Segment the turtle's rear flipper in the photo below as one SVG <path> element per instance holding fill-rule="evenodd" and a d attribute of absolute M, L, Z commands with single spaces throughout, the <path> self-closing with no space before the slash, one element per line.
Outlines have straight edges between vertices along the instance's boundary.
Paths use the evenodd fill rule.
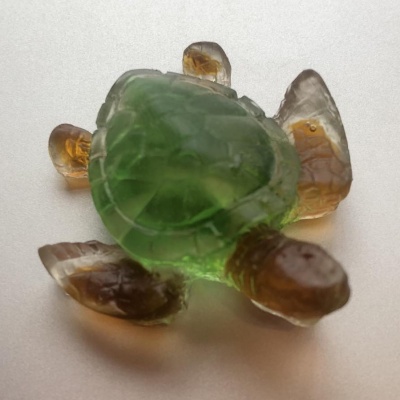
<path fill-rule="evenodd" d="M 345 133 L 339 112 L 327 87 L 319 74 L 312 70 L 306 70 L 301 73 L 288 88 L 283 101 L 277 114 L 274 118 L 288 136 L 298 153 L 301 164 L 301 172 L 298 185 L 298 205 L 293 218 L 300 219 L 318 218 L 330 213 L 336 209 L 340 201 L 346 197 L 350 189 L 352 178 L 352 172 L 348 147 Z"/>
<path fill-rule="evenodd" d="M 265 226 L 261 225 L 240 238 L 235 251 L 226 264 L 226 274 L 233 282 L 237 289 L 246 295 L 260 308 L 273 314 L 284 318 L 294 324 L 301 326 L 308 326 L 314 324 L 323 316 L 345 305 L 350 295 L 347 276 L 340 264 L 336 261 L 320 247 L 316 245 L 287 238 L 282 234 Z"/>
<path fill-rule="evenodd" d="M 88 173 L 89 155 L 92 137 L 91 133 L 81 128 L 68 124 L 62 124 L 54 128 L 49 137 L 49 151 L 50 157 L 57 171 L 66 179 L 68 186 L 72 189 L 80 189 L 89 187 Z"/>
<path fill-rule="evenodd" d="M 50 274 L 65 291 L 69 295 L 83 305 L 96 311 L 116 317 L 129 319 L 140 325 L 168 324 L 176 313 L 186 307 L 186 286 L 184 276 L 178 273 L 166 271 L 150 272 L 137 262 L 130 259 L 118 246 L 105 244 L 95 241 L 83 243 L 62 243 L 44 246 L 39 249 L 39 255 L 44 265 Z"/>
<path fill-rule="evenodd" d="M 230 87 L 231 85 L 231 66 L 228 58 L 221 46 L 213 42 L 204 42 L 206 41 L 193 43 L 184 50 L 182 62 L 184 74 L 211 81 Z"/>

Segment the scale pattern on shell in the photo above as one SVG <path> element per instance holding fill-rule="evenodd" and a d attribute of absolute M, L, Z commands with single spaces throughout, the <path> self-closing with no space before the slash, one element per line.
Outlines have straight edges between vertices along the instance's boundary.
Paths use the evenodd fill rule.
<path fill-rule="evenodd" d="M 187 275 L 218 280 L 223 278 L 224 264 L 238 237 L 250 228 L 261 223 L 279 229 L 284 223 L 296 200 L 297 182 L 300 168 L 297 154 L 284 133 L 272 119 L 266 119 L 260 112 L 257 117 L 248 98 L 238 99 L 235 91 L 217 84 L 182 75 L 139 70 L 126 73 L 116 83 L 111 90 L 97 120 L 98 130 L 94 133 L 90 156 L 89 177 L 95 205 L 106 227 L 128 254 L 150 268 L 159 265 L 180 266 Z"/>
<path fill-rule="evenodd" d="M 118 244 L 108 245 L 95 241 L 83 243 L 61 243 L 40 247 L 39 255 L 48 272 L 69 295 L 83 305 L 96 311 L 120 318 L 127 318 L 141 325 L 167 324 L 186 306 L 190 284 L 194 279 L 201 278 L 218 281 L 234 287 L 250 299 L 256 306 L 300 326 L 308 326 L 347 303 L 350 293 L 347 276 L 341 265 L 319 246 L 288 238 L 280 232 L 281 228 L 300 219 L 318 218 L 333 212 L 350 191 L 352 172 L 346 136 L 338 109 L 322 78 L 313 70 L 303 71 L 290 85 L 276 116 L 268 118 L 254 102 L 230 89 L 231 67 L 224 50 L 217 43 L 197 42 L 186 48 L 182 57 L 184 75 L 150 70 L 133 70 L 122 75 L 111 89 L 98 114 L 95 134 L 69 124 L 61 124 L 52 131 L 49 141 L 50 156 L 57 171 L 63 175 L 71 188 L 91 187 L 94 203 L 105 225 Z"/>

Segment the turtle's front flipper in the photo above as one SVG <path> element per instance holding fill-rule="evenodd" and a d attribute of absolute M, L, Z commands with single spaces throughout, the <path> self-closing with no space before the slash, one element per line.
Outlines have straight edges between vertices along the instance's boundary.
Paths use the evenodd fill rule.
<path fill-rule="evenodd" d="M 305 70 L 293 82 L 288 89 L 275 119 L 288 136 L 298 153 L 301 164 L 301 172 L 298 185 L 298 205 L 293 218 L 300 219 L 318 218 L 330 213 L 336 209 L 340 201 L 346 197 L 349 191 L 352 179 L 352 172 L 347 141 L 339 112 L 327 87 L 319 74 L 311 70 Z"/>
<path fill-rule="evenodd" d="M 308 326 L 314 324 L 323 316 L 345 305 L 349 298 L 350 291 L 346 274 L 340 264 L 336 261 L 320 247 L 316 245 L 287 238 L 282 234 L 269 228 L 262 224 L 240 238 L 235 251 L 226 263 L 226 274 L 233 282 L 236 288 L 246 295 L 260 308 L 273 314 L 284 318 L 290 322 L 302 326 Z"/>
<path fill-rule="evenodd" d="M 91 133 L 81 128 L 68 124 L 62 124 L 53 129 L 49 139 L 49 152 L 52 162 L 59 173 L 64 176 L 69 186 L 73 189 L 89 187 L 88 172 L 89 154 L 92 137 Z"/>
<path fill-rule="evenodd" d="M 62 243 L 44 246 L 39 249 L 39 257 L 50 274 L 65 291 L 69 295 L 83 305 L 96 311 L 116 317 L 129 319 L 140 325 L 146 325 L 165 324 L 170 322 L 176 313 L 186 307 L 186 287 L 185 278 L 177 272 L 163 271 L 149 271 L 137 262 L 132 260 L 116 245 L 108 245 L 95 241 L 83 243 Z"/>

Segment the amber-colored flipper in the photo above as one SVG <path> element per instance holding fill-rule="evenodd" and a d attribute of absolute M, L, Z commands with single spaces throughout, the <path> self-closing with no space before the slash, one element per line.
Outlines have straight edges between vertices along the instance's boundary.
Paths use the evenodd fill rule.
<path fill-rule="evenodd" d="M 341 201 L 346 197 L 349 192 L 351 184 L 347 171 L 349 167 L 339 159 L 337 147 L 328 137 L 323 126 L 316 120 L 301 120 L 291 126 L 295 146 L 301 162 L 301 171 L 298 184 L 298 206 L 297 213 L 302 218 L 317 218 L 328 214 L 335 210 Z"/>
<path fill-rule="evenodd" d="M 212 81 L 227 86 L 231 86 L 231 66 L 229 60 L 224 51 L 217 43 L 211 42 L 196 42 L 187 47 L 184 51 L 182 61 L 184 74 Z"/>
<path fill-rule="evenodd" d="M 98 312 L 117 317 L 131 320 L 140 325 L 168 324 L 177 313 L 186 307 L 186 300 L 187 290 L 184 276 L 180 273 L 167 270 L 149 271 L 137 262 L 130 259 L 117 245 L 108 245 L 95 241 L 83 243 L 60 243 L 52 245 L 46 245 L 39 249 L 39 255 L 42 262 L 50 274 L 65 291 L 69 295 L 81 304 Z"/>
<path fill-rule="evenodd" d="M 350 292 L 346 273 L 338 262 L 331 257 L 326 251 L 316 245 L 288 238 L 280 233 L 262 225 L 252 230 L 239 239 L 236 249 L 226 264 L 226 274 L 233 282 L 235 286 L 258 306 L 266 311 L 284 318 L 297 325 L 308 326 L 317 322 L 321 317 L 334 311 L 345 305 L 349 298 Z"/>
<path fill-rule="evenodd" d="M 72 188 L 80 188 L 89 187 L 88 172 L 89 156 L 92 134 L 84 129 L 68 124 L 62 124 L 53 129 L 49 139 L 49 151 L 52 162 L 59 173 L 64 176 L 68 184 Z"/>
<path fill-rule="evenodd" d="M 348 195 L 352 180 L 352 171 L 346 135 L 338 109 L 326 85 L 318 73 L 312 70 L 306 70 L 301 73 L 288 88 L 285 97 L 275 118 L 276 121 L 286 133 L 296 149 L 301 162 L 301 171 L 298 186 L 298 204 L 293 213 L 293 219 L 308 219 L 321 217 L 334 211 L 342 200 Z"/>

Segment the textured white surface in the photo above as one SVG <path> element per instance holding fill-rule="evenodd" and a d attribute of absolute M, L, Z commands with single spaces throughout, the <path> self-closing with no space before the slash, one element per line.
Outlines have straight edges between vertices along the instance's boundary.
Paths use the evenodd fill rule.
<path fill-rule="evenodd" d="M 400 112 L 400 4 L 397 0 L 314 1 L 142 1 L 68 0 L 64 1 L 2 0 L 0 6 L 0 233 L 2 256 L 0 275 L 0 400 L 122 399 L 339 400 L 395 400 L 400 398 L 400 248 L 399 244 L 400 224 Z M 354 181 L 350 194 L 335 215 L 324 220 L 298 224 L 288 229 L 286 233 L 321 243 L 339 259 L 348 270 L 354 295 L 346 308 L 322 321 L 315 329 L 305 330 L 291 327 L 256 310 L 234 292 L 214 284 L 200 283 L 194 288 L 189 311 L 167 329 L 143 329 L 84 310 L 62 294 L 41 265 L 35 249 L 41 245 L 61 241 L 110 240 L 100 222 L 87 192 L 68 192 L 54 170 L 47 153 L 47 137 L 54 126 L 65 121 L 92 130 L 98 109 L 114 80 L 127 69 L 144 68 L 180 71 L 181 53 L 189 43 L 201 40 L 217 41 L 223 46 L 232 64 L 232 87 L 258 102 L 269 115 L 274 114 L 288 84 L 305 68 L 314 68 L 323 76 L 340 109 L 347 133 L 353 163 Z"/>

